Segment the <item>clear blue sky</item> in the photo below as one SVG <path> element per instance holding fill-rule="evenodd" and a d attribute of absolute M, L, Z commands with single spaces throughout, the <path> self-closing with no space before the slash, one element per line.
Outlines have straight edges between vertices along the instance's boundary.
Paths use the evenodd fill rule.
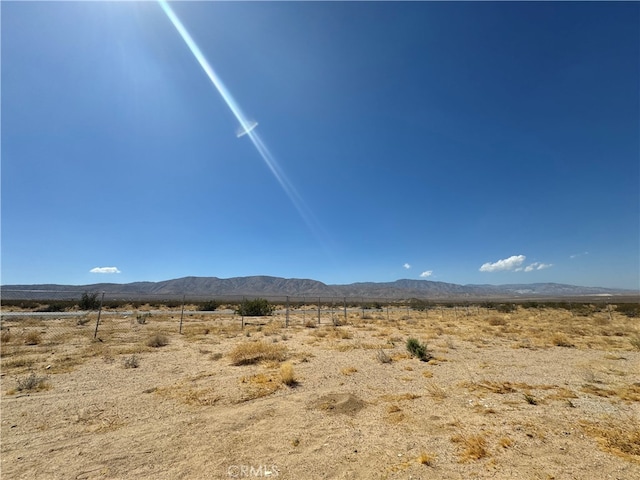
<path fill-rule="evenodd" d="M 640 213 L 639 116 L 640 3 L 579 2 L 491 3 L 194 2 L 169 4 L 249 120 L 284 177 L 278 180 L 248 134 L 237 138 L 238 121 L 158 2 L 1 2 L 2 183 L 2 284 L 158 281 L 190 275 L 222 277 L 268 275 L 344 283 L 418 278 L 463 284 L 556 282 L 590 286 L 639 288 Z"/>

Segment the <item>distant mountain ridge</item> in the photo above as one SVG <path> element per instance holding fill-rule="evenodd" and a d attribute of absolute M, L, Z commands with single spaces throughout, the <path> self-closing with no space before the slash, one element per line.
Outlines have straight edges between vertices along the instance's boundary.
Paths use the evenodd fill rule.
<path fill-rule="evenodd" d="M 5 285 L 0 288 L 3 297 L 9 299 L 19 294 L 20 298 L 32 297 L 39 291 L 71 292 L 88 291 L 99 292 L 131 298 L 148 296 L 171 296 L 186 295 L 190 297 L 240 296 L 338 297 L 357 298 L 404 299 L 410 298 L 443 299 L 521 298 L 638 295 L 640 292 L 633 290 L 587 287 L 553 283 L 516 284 L 498 285 L 463 285 L 425 280 L 400 279 L 393 282 L 361 282 L 343 285 L 328 285 L 316 280 L 260 276 L 236 277 L 225 279 L 214 277 L 188 277 L 156 282 L 137 282 L 125 284 L 103 283 L 84 285 L 64 285 L 50 284 L 28 285 Z"/>

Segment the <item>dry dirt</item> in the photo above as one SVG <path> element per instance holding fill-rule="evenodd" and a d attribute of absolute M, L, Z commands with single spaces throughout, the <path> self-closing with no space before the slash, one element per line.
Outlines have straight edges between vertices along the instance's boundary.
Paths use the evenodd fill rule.
<path fill-rule="evenodd" d="M 283 315 L 257 320 L 241 329 L 238 317 L 191 315 L 178 334 L 179 313 L 153 314 L 141 325 L 132 316 L 106 315 L 94 341 L 94 320 L 78 326 L 77 319 L 3 319 L 1 397 L 1 473 L 3 479 L 216 479 L 245 478 L 322 479 L 640 479 L 640 320 L 605 311 L 579 316 L 557 309 L 523 309 L 507 314 L 478 308 L 421 312 L 351 311 L 347 317 L 333 316 L 346 324 L 334 327 L 327 316 L 318 327 L 312 313 L 294 312 L 286 329 Z M 405 344 L 411 336 L 426 344 L 432 359 L 426 363 L 408 354 Z"/>

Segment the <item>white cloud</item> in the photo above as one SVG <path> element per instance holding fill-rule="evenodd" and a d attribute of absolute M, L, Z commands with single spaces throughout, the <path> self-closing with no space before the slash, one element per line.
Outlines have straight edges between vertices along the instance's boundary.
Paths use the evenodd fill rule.
<path fill-rule="evenodd" d="M 524 268 L 525 273 L 526 272 L 530 272 L 536 270 L 540 270 L 552 267 L 554 265 L 550 264 L 546 264 L 538 262 L 535 262 Z"/>
<path fill-rule="evenodd" d="M 571 260 L 576 258 L 584 255 L 588 255 L 590 253 L 585 251 L 586 252 L 570 255 Z"/>
<path fill-rule="evenodd" d="M 501 259 L 496 262 L 492 263 L 486 263 L 481 266 L 479 270 L 482 272 L 492 272 L 506 270 L 511 270 L 518 269 L 526 259 L 526 255 L 519 255 L 515 256 L 512 256 L 506 259 Z"/>
<path fill-rule="evenodd" d="M 90 270 L 90 273 L 111 274 L 116 273 L 121 273 L 121 271 L 116 267 L 95 267 Z"/>
<path fill-rule="evenodd" d="M 421 278 L 425 278 L 430 277 L 433 273 L 432 269 L 421 273 L 420 276 Z"/>
<path fill-rule="evenodd" d="M 402 266 L 406 269 L 410 269 L 411 267 L 411 265 L 407 263 L 406 263 Z"/>

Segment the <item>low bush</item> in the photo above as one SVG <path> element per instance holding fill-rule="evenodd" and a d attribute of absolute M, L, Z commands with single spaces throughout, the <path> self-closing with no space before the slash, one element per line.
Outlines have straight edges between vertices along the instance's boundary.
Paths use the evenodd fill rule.
<path fill-rule="evenodd" d="M 125 358 L 123 362 L 125 368 L 138 368 L 139 366 L 139 359 L 136 355 L 132 355 L 130 356 Z"/>
<path fill-rule="evenodd" d="M 47 387 L 47 376 L 39 376 L 32 372 L 29 376 L 17 379 L 16 391 L 22 391 L 41 390 Z"/>
<path fill-rule="evenodd" d="M 406 343 L 406 347 L 409 353 L 413 356 L 421 360 L 426 362 L 432 358 L 431 354 L 428 353 L 426 345 L 422 343 L 418 340 L 414 338 L 409 338 Z"/>
<path fill-rule="evenodd" d="M 98 292 L 83 292 L 81 299 L 78 304 L 78 307 L 82 310 L 95 310 L 99 309 L 100 305 L 100 301 L 98 298 Z"/>
<path fill-rule="evenodd" d="M 158 347 L 166 346 L 169 342 L 168 337 L 165 335 L 158 333 L 157 333 L 150 337 L 147 341 L 147 346 L 155 348 L 160 348 Z"/>
<path fill-rule="evenodd" d="M 42 339 L 40 333 L 36 331 L 30 331 L 25 335 L 24 339 L 24 343 L 27 345 L 37 345 L 41 343 Z"/>
<path fill-rule="evenodd" d="M 270 304 L 268 300 L 261 298 L 257 298 L 255 299 L 246 301 L 241 304 L 240 305 L 237 310 L 237 314 L 245 316 L 267 316 L 272 315 L 275 308 L 274 306 Z"/>
<path fill-rule="evenodd" d="M 282 383 L 290 387 L 296 386 L 298 382 L 295 378 L 295 374 L 294 371 L 293 366 L 290 362 L 286 362 L 281 365 L 280 370 L 281 377 Z"/>
<path fill-rule="evenodd" d="M 640 304 L 628 303 L 630 304 L 621 304 L 616 306 L 616 311 L 630 318 L 636 318 L 640 317 Z"/>
<path fill-rule="evenodd" d="M 215 300 L 204 302 L 199 308 L 200 311 L 213 311 L 217 310 L 220 307 L 221 303 Z"/>

